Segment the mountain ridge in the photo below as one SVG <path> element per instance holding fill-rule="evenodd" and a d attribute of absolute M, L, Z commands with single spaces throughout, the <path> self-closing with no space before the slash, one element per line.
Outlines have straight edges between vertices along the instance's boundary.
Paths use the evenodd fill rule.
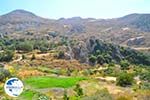
<path fill-rule="evenodd" d="M 66 18 L 62 17 L 56 19 L 52 18 L 47 18 L 43 17 L 41 18 L 50 19 L 56 20 L 63 19 L 70 19 L 74 18 L 85 19 L 89 19 L 102 20 L 114 19 L 121 18 L 129 16 L 138 15 L 150 15 L 150 13 L 132 13 L 122 16 L 118 17 L 106 18 L 100 18 L 88 17 L 84 18 L 79 16 L 75 16 Z M 14 13 L 26 13 L 31 14 L 35 16 L 40 16 L 36 14 L 35 14 L 32 12 L 27 10 L 21 9 L 15 9 L 17 10 L 13 10 L 9 12 L 5 13 L 1 15 L 0 16 L 6 15 Z"/>
<path fill-rule="evenodd" d="M 13 33 L 22 33 L 18 36 L 23 37 L 21 36 L 26 37 L 25 33 L 29 31 L 31 31 L 36 34 L 39 33 L 39 37 L 43 37 L 49 33 L 50 32 L 56 32 L 62 35 L 66 35 L 77 36 L 78 38 L 92 36 L 90 35 L 95 35 L 101 39 L 111 42 L 119 44 L 123 44 L 128 45 L 130 46 L 131 40 L 129 40 L 143 35 L 143 39 L 139 40 L 132 41 L 132 45 L 131 46 L 143 46 L 149 47 L 150 45 L 150 39 L 149 35 L 150 29 L 150 14 L 141 14 L 135 13 L 127 15 L 122 17 L 109 19 L 105 19 L 85 18 L 78 17 L 66 18 L 61 18 L 56 20 L 52 19 L 46 19 L 34 14 L 34 13 L 23 10 L 15 10 L 11 12 L 4 15 L 0 16 L 0 33 L 4 34 L 6 33 L 9 35 L 13 35 Z M 16 37 L 16 34 L 13 36 Z"/>

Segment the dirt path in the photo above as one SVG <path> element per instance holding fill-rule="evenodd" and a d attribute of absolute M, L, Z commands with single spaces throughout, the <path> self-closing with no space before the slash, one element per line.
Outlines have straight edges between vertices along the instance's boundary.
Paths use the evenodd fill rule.
<path fill-rule="evenodd" d="M 150 49 L 150 47 L 140 47 L 138 48 L 133 48 L 133 49 L 141 51 L 149 51 Z"/>
<path fill-rule="evenodd" d="M 115 82 L 116 81 L 116 77 L 111 77 L 108 76 L 104 77 L 95 77 L 95 78 L 100 80 L 103 81 L 109 81 L 112 82 L 110 81 Z"/>

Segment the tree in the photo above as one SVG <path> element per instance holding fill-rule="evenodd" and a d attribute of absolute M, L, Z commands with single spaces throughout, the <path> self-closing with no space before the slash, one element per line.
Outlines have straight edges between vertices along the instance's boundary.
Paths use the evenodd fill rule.
<path fill-rule="evenodd" d="M 97 63 L 102 65 L 103 64 L 105 63 L 105 59 L 104 59 L 103 55 L 98 55 L 97 58 Z"/>
<path fill-rule="evenodd" d="M 31 58 L 31 60 L 32 60 L 36 59 L 35 54 L 33 54 Z"/>
<path fill-rule="evenodd" d="M 40 51 L 43 53 L 46 53 L 48 50 L 48 48 L 44 47 L 40 47 Z"/>
<path fill-rule="evenodd" d="M 16 45 L 16 50 L 21 50 L 25 52 L 29 52 L 33 50 L 33 44 L 29 42 L 23 42 Z"/>
<path fill-rule="evenodd" d="M 92 55 L 89 57 L 89 62 L 93 64 L 92 65 L 96 63 L 96 58 L 97 60 L 96 56 Z"/>
<path fill-rule="evenodd" d="M 77 97 L 79 97 L 83 96 L 83 89 L 79 86 L 81 85 L 77 84 L 76 85 L 74 89 L 75 93 L 76 91 Z"/>
<path fill-rule="evenodd" d="M 109 63 L 107 64 L 111 63 L 112 57 L 108 54 L 106 54 L 104 55 L 105 63 Z"/>
<path fill-rule="evenodd" d="M 0 81 L 4 81 L 4 79 L 10 76 L 10 72 L 7 70 L 3 68 L 0 68 Z"/>
<path fill-rule="evenodd" d="M 22 59 L 26 59 L 26 57 L 23 53 L 22 58 Z"/>
<path fill-rule="evenodd" d="M 61 50 L 58 54 L 57 58 L 60 59 L 64 58 L 65 56 L 64 52 L 62 51 Z"/>
<path fill-rule="evenodd" d="M 124 72 L 123 73 L 119 73 L 121 74 L 117 77 L 117 85 L 119 85 L 125 87 L 133 84 L 133 80 L 134 80 L 132 75 Z"/>
<path fill-rule="evenodd" d="M 11 50 L 5 50 L 5 51 L 0 53 L 0 61 L 7 61 L 5 62 L 11 61 L 14 55 L 14 52 Z"/>
<path fill-rule="evenodd" d="M 67 68 L 67 73 L 66 71 L 67 75 L 67 76 L 71 76 L 72 70 L 69 68 Z"/>
<path fill-rule="evenodd" d="M 126 70 L 129 69 L 129 65 L 130 65 L 128 61 L 126 60 L 122 60 L 120 63 L 120 65 L 122 70 Z"/>
<path fill-rule="evenodd" d="M 145 72 L 142 72 L 140 75 L 140 79 L 145 81 L 150 82 L 150 71 L 149 70 Z"/>

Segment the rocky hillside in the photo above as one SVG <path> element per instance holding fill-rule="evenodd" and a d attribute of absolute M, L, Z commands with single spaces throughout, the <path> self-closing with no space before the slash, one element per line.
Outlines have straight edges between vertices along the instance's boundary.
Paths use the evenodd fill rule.
<path fill-rule="evenodd" d="M 78 38 L 87 38 L 90 36 L 95 36 L 105 41 L 111 42 L 117 44 L 125 45 L 133 47 L 150 47 L 150 19 L 150 15 L 148 14 L 131 14 L 123 17 L 110 19 L 100 19 L 88 18 L 84 19 L 80 17 L 67 18 L 67 19 L 63 18 L 57 19 L 59 20 L 48 19 L 42 18 L 30 12 L 23 10 L 16 10 L 7 14 L 0 16 L 0 31 L 1 35 L 0 36 L 6 35 L 14 38 L 29 38 L 33 37 L 39 38 L 43 37 L 44 38 L 50 38 L 52 37 L 48 34 L 54 33 L 58 34 L 58 36 L 67 35 L 72 36 Z M 30 34 L 25 34 L 27 33 L 32 33 Z M 138 37 L 143 37 L 141 38 Z"/>
<path fill-rule="evenodd" d="M 130 25 L 135 27 L 136 28 L 140 29 L 142 31 L 150 32 L 150 14 L 131 14 L 126 16 L 125 16 L 121 18 L 119 18 L 119 22 L 120 21 L 124 24 L 128 26 Z"/>
<path fill-rule="evenodd" d="M 74 58 L 80 60 L 82 62 L 86 62 L 96 64 L 96 63 L 100 64 L 109 63 L 119 63 L 124 60 L 126 60 L 131 63 L 136 64 L 150 65 L 150 55 L 146 55 L 138 51 L 136 51 L 132 49 L 123 47 L 110 43 L 108 43 L 104 41 L 97 39 L 99 38 L 93 37 L 88 38 L 90 39 L 85 40 L 85 42 L 81 41 L 77 43 L 77 44 L 72 47 L 73 49 L 73 53 Z"/>
<path fill-rule="evenodd" d="M 49 24 L 53 23 L 54 20 L 46 19 L 40 17 L 30 12 L 23 10 L 16 10 L 14 11 L 13 11 L 7 14 L 0 16 L 0 32 L 2 33 L 13 34 L 11 33 L 22 31 L 20 32 L 26 31 L 30 29 L 35 29 L 39 31 L 39 29 L 45 28 L 43 27 Z"/>

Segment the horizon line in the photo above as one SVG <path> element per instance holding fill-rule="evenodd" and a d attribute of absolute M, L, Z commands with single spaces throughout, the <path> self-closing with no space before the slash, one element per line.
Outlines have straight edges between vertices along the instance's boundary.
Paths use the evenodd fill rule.
<path fill-rule="evenodd" d="M 105 19 L 103 20 L 107 19 L 105 20 L 110 19 L 114 19 L 123 17 L 134 14 L 150 14 L 150 13 L 132 13 L 126 14 L 122 16 L 116 17 L 107 18 L 103 18 L 89 17 L 85 17 L 77 15 L 77 16 L 68 17 L 64 17 L 54 18 L 46 17 L 39 15 L 38 14 L 28 10 L 22 9 L 14 9 L 16 10 L 12 10 L 3 14 L 0 15 L 1 16 L 8 14 L 15 11 L 23 11 L 34 14 L 35 15 L 42 18 L 51 19 L 57 20 L 62 19 L 67 19 L 76 18 L 87 19 L 91 19 L 89 18 L 98 20 L 101 19 Z"/>

